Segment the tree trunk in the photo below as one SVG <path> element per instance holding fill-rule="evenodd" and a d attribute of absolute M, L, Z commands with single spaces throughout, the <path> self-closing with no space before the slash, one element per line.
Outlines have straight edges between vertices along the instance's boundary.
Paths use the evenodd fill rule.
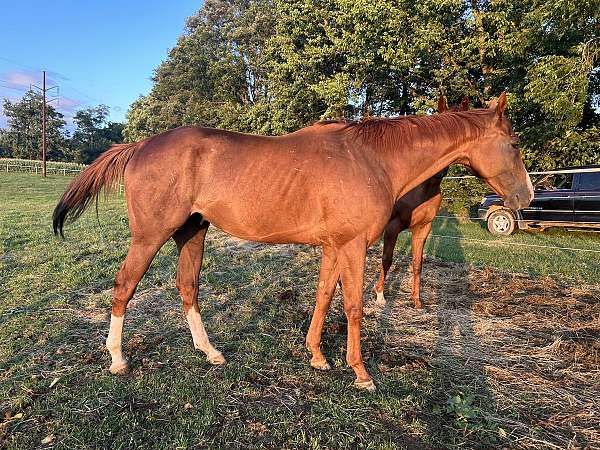
<path fill-rule="evenodd" d="M 483 25 L 482 12 L 479 8 L 476 0 L 471 0 L 471 6 L 474 17 L 478 35 L 479 43 L 479 58 L 483 81 L 483 98 L 489 98 L 491 87 L 489 77 L 492 69 L 487 65 L 485 60 L 486 56 L 486 41 L 485 30 Z"/>

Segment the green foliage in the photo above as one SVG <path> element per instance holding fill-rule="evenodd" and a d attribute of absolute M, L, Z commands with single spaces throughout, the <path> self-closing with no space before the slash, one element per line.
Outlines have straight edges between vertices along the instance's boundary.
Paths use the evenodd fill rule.
<path fill-rule="evenodd" d="M 224 126 L 239 131 L 271 132 L 266 119 L 269 113 L 268 103 L 270 99 L 265 77 L 267 73 L 266 65 L 265 44 L 272 30 L 274 18 L 272 2 L 267 0 L 250 1 L 236 0 L 207 0 L 200 11 L 188 20 L 186 30 L 170 53 L 168 58 L 155 71 L 153 89 L 148 95 L 139 99 L 131 105 L 124 134 L 127 140 L 132 141 L 181 125 L 200 124 L 206 126 Z"/>
<path fill-rule="evenodd" d="M 74 117 L 76 128 L 72 136 L 66 128 L 66 123 L 61 113 L 56 111 L 52 105 L 47 105 L 46 115 L 47 119 L 46 131 L 47 139 L 47 159 L 58 161 L 73 161 L 79 163 L 90 163 L 102 152 L 115 143 L 123 142 L 123 123 L 106 122 L 109 110 L 105 104 L 77 111 Z M 42 120 L 42 95 L 29 90 L 20 100 L 15 102 L 5 99 L 3 105 L 4 113 L 7 117 L 8 128 L 0 131 L 0 157 L 23 158 L 32 160 L 41 158 Z"/>
<path fill-rule="evenodd" d="M 554 121 L 558 128 L 564 130 L 573 128 L 582 120 L 584 103 L 587 97 L 588 78 L 586 73 L 578 69 L 581 63 L 580 57 L 568 58 L 563 56 L 551 55 L 542 58 L 531 66 L 528 72 L 528 81 L 525 87 L 525 100 L 538 105 L 541 111 Z"/>
<path fill-rule="evenodd" d="M 598 164 L 600 161 L 600 130 L 596 125 L 587 129 L 581 130 L 568 130 L 564 134 L 549 141 L 545 147 L 546 151 L 538 159 L 538 166 L 544 169 L 549 169 L 556 166 L 556 161 L 560 161 L 560 165 L 573 166 L 591 164 Z"/>
<path fill-rule="evenodd" d="M 269 134 L 289 132 L 324 118 L 356 119 L 366 115 L 397 115 L 433 112 L 438 95 L 443 92 L 453 105 L 467 94 L 475 106 L 482 106 L 505 89 L 510 93 L 509 110 L 531 168 L 562 165 L 574 160 L 592 162 L 600 142 L 586 142 L 585 159 L 564 152 L 582 151 L 572 146 L 598 134 L 586 131 L 599 122 L 598 101 L 600 95 L 597 0 L 579 1 L 572 0 L 527 2 L 520 0 L 426 0 L 418 3 L 405 0 L 383 0 L 376 2 L 361 0 L 210 0 L 188 21 L 187 30 L 155 73 L 153 90 L 130 106 L 125 134 L 132 141 L 176 126 L 193 124 Z"/>
<path fill-rule="evenodd" d="M 123 142 L 123 124 L 111 122 L 106 122 L 109 112 L 108 106 L 104 105 L 78 110 L 74 117 L 74 122 L 76 125 L 76 129 L 70 141 L 70 160 L 80 163 L 90 163 L 94 160 L 104 151 L 113 144 Z"/>
<path fill-rule="evenodd" d="M 4 99 L 2 107 L 7 119 L 8 129 L 0 131 L 0 155 L 19 158 L 36 159 L 41 158 L 42 122 L 42 94 L 28 90 L 19 101 L 12 102 L 8 99 Z M 64 155 L 66 140 L 63 129 L 66 124 L 61 113 L 57 112 L 52 105 L 48 105 L 46 112 L 47 122 L 46 126 L 47 144 L 47 158 L 52 159 L 62 159 Z"/>
<path fill-rule="evenodd" d="M 454 395 L 447 397 L 445 413 L 452 415 L 458 425 L 462 428 L 467 428 L 473 425 L 473 423 L 478 417 L 480 413 L 479 408 L 473 405 L 473 402 L 475 398 L 474 394 L 460 392 Z"/>

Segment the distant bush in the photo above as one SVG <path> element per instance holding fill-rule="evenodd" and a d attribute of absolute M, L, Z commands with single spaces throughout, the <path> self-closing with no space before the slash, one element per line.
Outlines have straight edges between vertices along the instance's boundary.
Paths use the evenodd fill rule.
<path fill-rule="evenodd" d="M 474 209 L 480 202 L 483 196 L 493 192 L 482 180 L 475 178 L 464 178 L 458 179 L 450 177 L 465 176 L 471 175 L 464 168 L 456 166 L 452 166 L 446 178 L 444 178 L 441 185 L 442 197 L 442 207 L 446 208 L 450 213 L 462 216 L 475 216 Z"/>

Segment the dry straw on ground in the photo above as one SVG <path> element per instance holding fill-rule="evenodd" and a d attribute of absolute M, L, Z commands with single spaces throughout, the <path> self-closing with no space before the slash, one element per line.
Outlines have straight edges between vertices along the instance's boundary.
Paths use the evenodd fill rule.
<path fill-rule="evenodd" d="M 485 418 L 503 426 L 512 441 L 522 448 L 600 448 L 600 287 L 570 282 L 559 282 L 551 278 L 535 278 L 428 259 L 424 269 L 424 311 L 415 311 L 407 301 L 410 277 L 404 270 L 391 273 L 388 292 L 400 292 L 396 302 L 393 294 L 384 309 L 373 308 L 385 336 L 386 352 L 397 352 L 438 369 L 454 382 L 469 384 L 483 397 L 495 404 L 495 414 Z M 404 269 L 408 262 L 405 258 L 397 265 Z M 377 268 L 373 261 L 368 267 Z"/>

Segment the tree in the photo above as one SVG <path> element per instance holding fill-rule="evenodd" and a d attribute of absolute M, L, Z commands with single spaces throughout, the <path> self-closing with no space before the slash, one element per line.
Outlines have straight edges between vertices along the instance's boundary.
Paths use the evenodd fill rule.
<path fill-rule="evenodd" d="M 207 0 L 198 13 L 188 19 L 185 32 L 179 39 L 176 46 L 170 51 L 167 59 L 155 70 L 153 87 L 150 93 L 134 102 L 128 112 L 127 123 L 124 133 L 127 140 L 136 140 L 177 126 L 193 124 L 209 126 L 219 126 L 243 131 L 270 132 L 268 117 L 269 90 L 266 78 L 268 61 L 264 47 L 270 35 L 274 18 L 272 0 Z"/>
<path fill-rule="evenodd" d="M 42 104 L 43 100 L 41 94 L 29 90 L 19 101 L 13 102 L 4 98 L 3 107 L 4 113 L 7 118 L 7 129 L 3 131 L 0 137 L 0 146 L 4 148 L 4 152 L 16 158 L 39 159 L 41 154 Z M 66 124 L 61 113 L 57 112 L 52 105 L 48 105 L 46 115 L 47 155 L 48 159 L 60 160 L 64 158 L 65 140 L 63 129 Z"/>
<path fill-rule="evenodd" d="M 112 122 L 106 122 L 109 112 L 108 106 L 104 105 L 78 110 L 74 117 L 74 121 L 76 128 L 70 141 L 71 156 L 74 161 L 84 163 L 90 163 L 95 159 L 112 144 L 122 142 L 123 138 L 122 134 L 123 128 L 123 124 Z"/>
<path fill-rule="evenodd" d="M 198 13 L 188 20 L 187 30 L 155 73 L 153 90 L 131 106 L 124 134 L 132 141 L 176 126 L 192 124 L 271 134 L 288 132 L 324 118 L 357 119 L 367 115 L 390 116 L 433 112 L 438 95 L 445 94 L 453 104 L 468 94 L 475 106 L 482 106 L 506 89 L 509 93 L 509 114 L 520 137 L 529 168 L 546 168 L 578 162 L 597 162 L 600 86 L 598 0 L 492 0 L 378 0 L 207 0 Z"/>

